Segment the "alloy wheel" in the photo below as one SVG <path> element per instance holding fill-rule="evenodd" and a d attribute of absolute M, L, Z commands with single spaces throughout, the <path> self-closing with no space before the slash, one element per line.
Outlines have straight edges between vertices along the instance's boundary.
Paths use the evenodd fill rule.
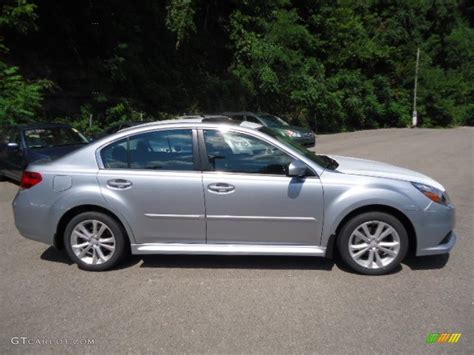
<path fill-rule="evenodd" d="M 363 223 L 356 227 L 350 236 L 349 241 L 349 250 L 351 258 L 359 265 L 365 268 L 372 269 L 379 269 L 390 265 L 396 258 L 399 254 L 400 250 L 400 237 L 396 230 L 392 226 L 385 222 L 373 220 Z"/>
<path fill-rule="evenodd" d="M 110 228 L 104 223 L 98 220 L 93 219 L 83 221 L 77 224 L 72 231 L 70 241 L 72 250 L 79 259 L 86 264 L 91 265 L 96 265 L 105 263 L 113 256 L 116 248 L 116 239 Z"/>

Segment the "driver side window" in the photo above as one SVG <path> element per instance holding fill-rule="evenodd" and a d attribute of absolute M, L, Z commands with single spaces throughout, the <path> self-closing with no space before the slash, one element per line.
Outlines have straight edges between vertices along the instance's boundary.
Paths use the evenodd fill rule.
<path fill-rule="evenodd" d="M 293 159 L 276 147 L 257 138 L 247 135 L 235 132 L 226 132 L 215 130 L 204 130 L 204 137 L 208 160 L 211 171 L 261 174 L 282 175 L 286 175 L 288 166 Z"/>

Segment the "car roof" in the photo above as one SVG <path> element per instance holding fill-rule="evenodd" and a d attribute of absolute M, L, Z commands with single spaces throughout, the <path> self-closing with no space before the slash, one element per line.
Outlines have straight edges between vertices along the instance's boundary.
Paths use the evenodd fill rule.
<path fill-rule="evenodd" d="M 233 120 L 228 117 L 220 115 L 212 115 L 200 116 L 196 115 L 194 116 L 180 116 L 175 119 L 159 121 L 150 122 L 139 125 L 137 125 L 120 130 L 120 132 L 125 132 L 134 130 L 138 128 L 147 127 L 159 126 L 166 125 L 181 125 L 184 123 L 189 123 L 195 125 L 200 125 L 204 126 L 209 123 L 216 124 L 226 124 L 254 129 L 262 128 L 262 125 L 256 123 L 250 122 L 242 122 Z"/>

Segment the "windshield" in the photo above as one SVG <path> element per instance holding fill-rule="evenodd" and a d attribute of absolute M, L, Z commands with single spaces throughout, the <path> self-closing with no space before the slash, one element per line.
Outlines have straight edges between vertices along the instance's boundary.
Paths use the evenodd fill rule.
<path fill-rule="evenodd" d="M 27 148 L 44 148 L 60 146 L 83 144 L 87 144 L 88 140 L 83 135 L 73 128 L 57 126 L 59 127 L 53 127 L 30 129 L 26 129 L 24 132 Z"/>
<path fill-rule="evenodd" d="M 265 126 L 274 128 L 284 126 L 289 126 L 287 125 L 289 124 L 280 118 L 272 115 L 266 114 L 265 114 L 257 116 L 263 121 L 265 125 Z"/>
<path fill-rule="evenodd" d="M 301 145 L 291 140 L 282 134 L 277 130 L 271 128 L 265 127 L 261 127 L 259 130 L 264 133 L 267 134 L 276 139 L 280 142 L 290 147 L 296 151 L 317 164 L 322 167 L 333 170 L 337 168 L 338 164 L 335 160 L 325 155 L 319 155 L 307 149 Z"/>

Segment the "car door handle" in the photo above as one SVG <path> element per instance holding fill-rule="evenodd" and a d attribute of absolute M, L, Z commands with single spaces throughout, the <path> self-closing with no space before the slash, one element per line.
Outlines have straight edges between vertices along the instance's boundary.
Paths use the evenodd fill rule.
<path fill-rule="evenodd" d="M 232 185 L 225 183 L 214 183 L 208 185 L 208 190 L 212 192 L 222 193 L 226 193 L 231 192 L 235 190 L 235 187 Z"/>
<path fill-rule="evenodd" d="M 107 182 L 107 186 L 116 189 L 126 189 L 131 187 L 132 186 L 132 182 L 122 179 L 116 179 L 112 180 L 108 180 Z"/>

